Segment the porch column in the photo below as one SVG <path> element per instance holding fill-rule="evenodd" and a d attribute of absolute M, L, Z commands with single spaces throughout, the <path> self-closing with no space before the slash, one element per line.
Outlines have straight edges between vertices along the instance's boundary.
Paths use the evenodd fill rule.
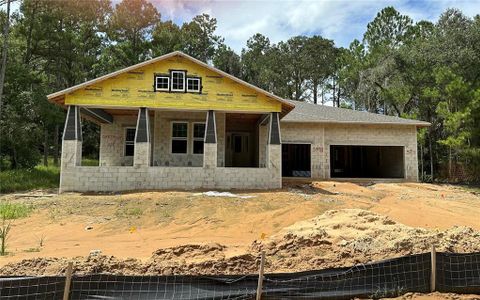
<path fill-rule="evenodd" d="M 270 127 L 268 141 L 268 168 L 272 169 L 274 175 L 278 176 L 281 186 L 281 138 L 279 117 L 278 112 L 272 112 L 270 116 Z"/>
<path fill-rule="evenodd" d="M 213 110 L 209 110 L 207 113 L 206 125 L 204 142 L 204 146 L 203 167 L 206 168 L 215 168 L 217 165 L 217 137 L 216 126 L 215 113 Z"/>
<path fill-rule="evenodd" d="M 133 163 L 135 167 L 150 166 L 151 155 L 150 136 L 150 127 L 148 109 L 144 107 L 139 109 L 137 121 L 135 138 L 134 151 L 134 161 Z"/>
<path fill-rule="evenodd" d="M 81 165 L 82 155 L 82 134 L 80 114 L 80 107 L 71 105 L 73 106 L 68 106 L 62 142 L 61 164 L 61 168 L 79 166 Z"/>

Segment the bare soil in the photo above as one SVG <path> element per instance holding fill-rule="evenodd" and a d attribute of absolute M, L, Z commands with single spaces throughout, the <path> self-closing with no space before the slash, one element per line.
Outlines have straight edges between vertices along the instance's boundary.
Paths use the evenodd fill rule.
<path fill-rule="evenodd" d="M 478 217 L 480 210 L 480 199 L 478 195 L 453 186 L 409 183 L 359 184 L 329 181 L 313 183 L 294 181 L 281 190 L 267 192 L 239 191 L 235 193 L 254 197 L 250 198 L 211 197 L 195 192 L 147 192 L 104 195 L 66 194 L 42 197 L 41 192 L 35 192 L 37 197 L 4 195 L 0 199 L 27 203 L 34 208 L 29 217 L 15 220 L 8 243 L 9 255 L 0 258 L 0 275 L 11 275 L 62 274 L 68 261 L 74 260 L 77 273 L 154 274 L 235 274 L 256 273 L 259 250 L 267 250 L 266 272 L 289 272 L 349 265 L 427 251 L 434 242 L 440 251 L 466 252 L 480 251 L 480 223 Z"/>

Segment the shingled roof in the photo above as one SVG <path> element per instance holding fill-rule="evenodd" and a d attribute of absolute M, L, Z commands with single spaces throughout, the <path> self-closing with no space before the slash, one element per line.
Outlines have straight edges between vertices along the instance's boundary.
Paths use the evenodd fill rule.
<path fill-rule="evenodd" d="M 282 119 L 282 122 L 309 123 L 325 123 L 368 124 L 415 125 L 421 127 L 430 126 L 430 123 L 422 121 L 378 114 L 342 108 L 333 107 L 298 101 L 288 100 L 290 102 L 295 105 L 295 108 Z"/>

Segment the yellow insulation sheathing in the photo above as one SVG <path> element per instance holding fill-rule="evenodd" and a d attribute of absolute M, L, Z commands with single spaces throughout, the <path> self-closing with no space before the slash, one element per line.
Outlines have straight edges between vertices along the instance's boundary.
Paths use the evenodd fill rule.
<path fill-rule="evenodd" d="M 65 97 L 65 105 L 84 105 L 105 107 L 109 106 L 116 107 L 148 107 L 172 109 L 201 110 L 249 111 L 256 112 L 281 112 L 281 102 L 257 92 L 253 89 L 230 79 L 182 57 L 177 56 L 150 64 L 91 85 L 68 94 Z M 186 70 L 188 76 L 194 76 L 201 77 L 202 89 L 201 94 L 195 93 L 154 92 L 154 73 L 169 74 L 169 70 Z"/>

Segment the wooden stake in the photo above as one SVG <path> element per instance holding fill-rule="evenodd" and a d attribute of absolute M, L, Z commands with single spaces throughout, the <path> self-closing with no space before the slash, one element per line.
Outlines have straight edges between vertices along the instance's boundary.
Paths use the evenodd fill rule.
<path fill-rule="evenodd" d="M 265 256 L 265 251 L 262 251 L 261 254 L 261 259 L 259 271 L 259 275 L 257 289 L 256 300 L 260 300 L 262 292 L 264 275 Z"/>
<path fill-rule="evenodd" d="M 65 282 L 65 286 L 63 300 L 69 300 L 70 290 L 72 276 L 73 270 L 73 263 L 71 262 L 69 262 L 67 267 L 65 276 L 66 276 Z"/>
<path fill-rule="evenodd" d="M 436 250 L 434 245 L 432 245 L 431 252 L 431 277 L 430 284 L 431 292 L 434 292 L 436 289 Z"/>

